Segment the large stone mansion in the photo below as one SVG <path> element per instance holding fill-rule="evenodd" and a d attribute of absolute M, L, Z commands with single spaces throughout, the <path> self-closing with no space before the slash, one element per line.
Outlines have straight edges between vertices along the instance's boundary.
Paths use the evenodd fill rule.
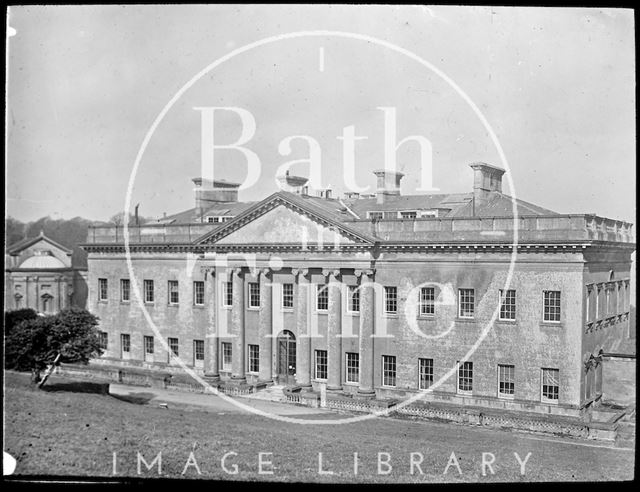
<path fill-rule="evenodd" d="M 559 214 L 501 193 L 504 170 L 477 162 L 472 192 L 455 194 L 401 195 L 402 174 L 376 170 L 379 186 L 375 195 L 350 194 L 338 199 L 328 189 L 310 196 L 304 177 L 282 176 L 282 190 L 258 202 L 238 202 L 238 184 L 195 178 L 195 208 L 129 229 L 129 246 L 134 277 L 128 271 L 122 226 L 91 227 L 84 249 L 88 252 L 88 308 L 99 317 L 105 351 L 100 363 L 180 372 L 181 368 L 164 346 L 208 380 L 240 385 L 262 382 L 300 386 L 304 390 L 352 394 L 356 398 L 404 398 L 422 391 L 426 400 L 575 416 L 602 394 L 602 355 L 614 341 L 630 337 L 630 257 L 635 248 L 631 224 L 587 214 L 573 215 Z M 158 328 L 162 341 L 154 334 L 141 305 Z M 516 259 L 510 280 L 509 271 L 512 259 Z"/>

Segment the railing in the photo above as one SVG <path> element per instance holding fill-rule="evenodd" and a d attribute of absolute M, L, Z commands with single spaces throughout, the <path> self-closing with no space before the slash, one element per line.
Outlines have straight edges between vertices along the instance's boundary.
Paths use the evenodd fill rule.
<path fill-rule="evenodd" d="M 520 216 L 515 220 L 511 217 L 423 218 L 415 219 L 383 219 L 375 222 L 367 221 L 352 221 L 357 227 L 386 241 L 513 241 L 514 229 L 518 228 L 518 242 L 535 241 L 594 240 L 634 243 L 633 224 L 591 215 L 550 215 L 548 216 Z"/>
<path fill-rule="evenodd" d="M 345 221 L 345 224 L 386 241 L 497 241 L 501 242 L 513 240 L 515 230 L 517 226 L 519 242 L 536 241 L 595 240 L 634 243 L 633 225 L 626 222 L 585 214 L 578 215 L 519 216 L 516 221 L 509 217 L 420 218 L 412 219 L 384 219 L 376 221 L 364 220 Z M 154 224 L 128 227 L 130 244 L 145 244 L 190 243 L 221 225 L 196 222 L 195 224 Z M 89 226 L 87 244 L 124 244 L 124 226 Z"/>

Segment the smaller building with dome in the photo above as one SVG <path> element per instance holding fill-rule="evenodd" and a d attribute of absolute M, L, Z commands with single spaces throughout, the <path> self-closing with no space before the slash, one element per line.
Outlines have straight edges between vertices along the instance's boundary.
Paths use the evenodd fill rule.
<path fill-rule="evenodd" d="M 80 267 L 73 264 L 71 250 L 47 237 L 41 232 L 39 236 L 25 239 L 10 246 L 5 257 L 5 311 L 29 308 L 44 314 L 52 314 L 71 306 L 85 308 L 87 296 L 86 267 Z"/>

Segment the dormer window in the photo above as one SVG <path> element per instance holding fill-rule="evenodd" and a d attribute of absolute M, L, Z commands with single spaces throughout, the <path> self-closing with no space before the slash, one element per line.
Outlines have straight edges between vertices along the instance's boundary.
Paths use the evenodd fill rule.
<path fill-rule="evenodd" d="M 211 223 L 219 223 L 226 222 L 232 219 L 234 217 L 230 216 L 207 216 L 206 218 L 206 222 Z"/>
<path fill-rule="evenodd" d="M 402 219 L 410 219 L 417 218 L 417 211 L 415 210 L 411 210 L 409 211 L 402 211 L 398 212 L 398 217 Z"/>

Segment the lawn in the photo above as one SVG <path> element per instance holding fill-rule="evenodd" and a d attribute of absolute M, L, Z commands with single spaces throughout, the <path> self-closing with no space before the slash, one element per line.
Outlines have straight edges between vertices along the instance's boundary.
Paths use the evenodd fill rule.
<path fill-rule="evenodd" d="M 127 401 L 95 392 L 97 386 L 53 376 L 48 384 L 54 391 L 37 390 L 29 386 L 28 375 L 5 372 L 5 450 L 17 458 L 16 476 L 56 475 L 74 477 L 132 477 L 267 481 L 354 482 L 563 481 L 628 480 L 633 478 L 634 456 L 632 451 L 594 446 L 589 442 L 560 439 L 457 425 L 386 418 L 341 425 L 296 425 L 238 412 L 221 412 L 194 407 L 164 408 L 144 403 L 145 399 Z M 161 454 L 160 475 L 157 460 L 149 471 L 137 453 L 149 464 Z M 523 476 L 515 452 L 523 460 L 530 453 Z M 482 472 L 483 452 L 487 461 L 496 460 Z M 358 453 L 358 470 L 354 474 L 354 453 Z M 319 452 L 323 461 L 324 474 L 319 472 Z M 380 452 L 382 461 L 389 460 L 390 466 L 378 464 Z M 411 452 L 415 463 L 412 475 Z"/>

